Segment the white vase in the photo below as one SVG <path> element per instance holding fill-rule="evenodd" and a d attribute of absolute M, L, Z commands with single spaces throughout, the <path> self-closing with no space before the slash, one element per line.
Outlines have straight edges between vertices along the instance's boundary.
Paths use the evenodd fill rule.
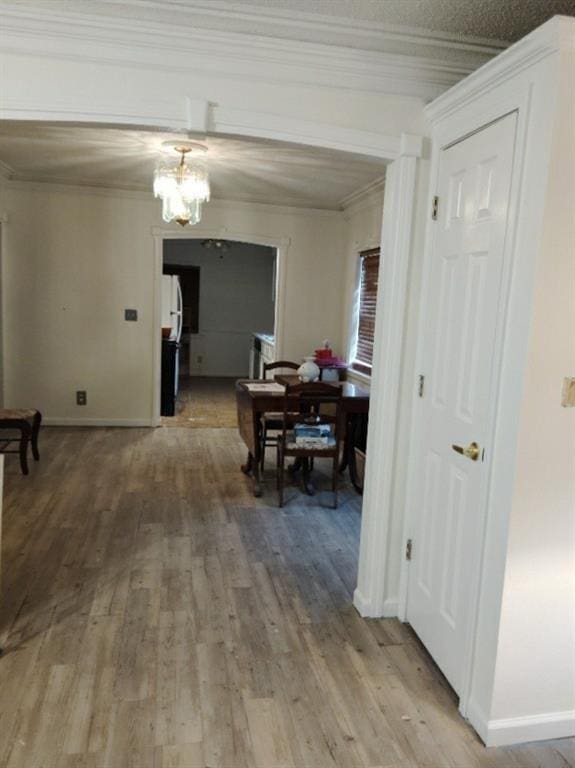
<path fill-rule="evenodd" d="M 320 375 L 320 370 L 315 361 L 314 356 L 304 357 L 304 361 L 297 371 L 298 376 L 301 381 L 305 383 L 313 382 L 318 380 Z"/>

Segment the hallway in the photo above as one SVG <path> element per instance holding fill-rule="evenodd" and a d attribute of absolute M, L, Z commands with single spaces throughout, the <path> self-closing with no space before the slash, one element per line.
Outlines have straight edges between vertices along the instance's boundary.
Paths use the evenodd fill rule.
<path fill-rule="evenodd" d="M 351 605 L 356 572 L 361 498 L 353 491 L 343 490 L 339 510 L 330 510 L 328 494 L 308 498 L 292 488 L 287 506 L 279 511 L 271 472 L 263 499 L 253 499 L 249 480 L 238 470 L 245 453 L 235 429 L 88 429 L 46 428 L 41 437 L 42 458 L 26 479 L 19 474 L 15 457 L 7 457 L 2 550 L 2 591 L 0 639 L 5 652 L 0 661 L 0 765 L 4 768 L 288 768 L 451 768 L 566 768 L 573 760 L 573 742 L 565 741 L 486 751 L 458 714 L 455 698 L 409 628 L 392 619 L 363 621 Z"/>
<path fill-rule="evenodd" d="M 209 428 L 235 428 L 237 424 L 235 393 L 235 382 L 237 377 L 181 377 L 176 406 L 176 414 L 172 417 L 162 417 L 162 427 Z"/>

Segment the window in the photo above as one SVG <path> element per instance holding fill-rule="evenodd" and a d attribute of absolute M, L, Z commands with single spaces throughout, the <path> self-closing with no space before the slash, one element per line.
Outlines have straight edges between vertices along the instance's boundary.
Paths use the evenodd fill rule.
<path fill-rule="evenodd" d="M 360 270 L 359 295 L 357 321 L 357 333 L 355 347 L 355 351 L 351 365 L 353 370 L 370 375 L 372 368 L 373 347 L 375 328 L 375 321 L 380 255 L 380 248 L 362 252 L 360 256 Z"/>

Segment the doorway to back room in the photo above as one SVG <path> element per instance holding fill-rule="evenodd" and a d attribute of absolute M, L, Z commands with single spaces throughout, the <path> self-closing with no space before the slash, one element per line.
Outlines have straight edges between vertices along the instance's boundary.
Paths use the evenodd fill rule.
<path fill-rule="evenodd" d="M 237 426 L 234 387 L 236 379 L 256 375 L 259 364 L 258 352 L 264 339 L 264 348 L 273 348 L 275 343 L 276 249 L 272 247 L 222 239 L 186 239 L 163 240 L 162 293 L 162 382 L 161 413 L 163 426 L 194 427 L 233 427 Z"/>

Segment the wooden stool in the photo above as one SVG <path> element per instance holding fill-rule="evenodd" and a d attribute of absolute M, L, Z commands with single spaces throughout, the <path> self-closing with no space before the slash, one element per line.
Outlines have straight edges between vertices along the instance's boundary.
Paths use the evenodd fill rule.
<path fill-rule="evenodd" d="M 4 438 L 0 436 L 0 453 L 18 453 L 20 458 L 20 464 L 23 475 L 29 474 L 27 459 L 28 442 L 31 442 L 33 458 L 39 461 L 38 438 L 42 418 L 40 412 L 35 409 L 0 409 L 0 429 L 13 430 L 20 430 L 20 438 Z M 15 442 L 19 442 L 19 449 L 7 450 L 4 446 Z"/>

